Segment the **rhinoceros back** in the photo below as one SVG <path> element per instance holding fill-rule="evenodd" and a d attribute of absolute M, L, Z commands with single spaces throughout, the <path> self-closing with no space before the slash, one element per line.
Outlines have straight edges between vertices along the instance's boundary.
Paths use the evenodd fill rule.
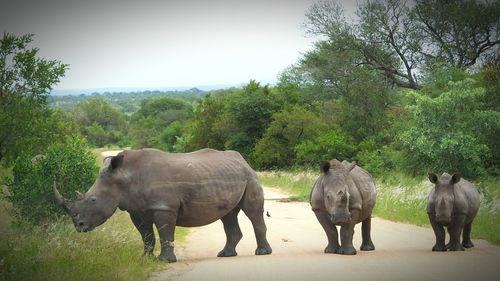
<path fill-rule="evenodd" d="M 147 149 L 148 150 L 130 151 L 131 156 L 128 168 L 135 182 L 129 187 L 136 196 L 143 198 L 142 202 L 143 206 L 132 206 L 147 210 L 178 210 L 178 225 L 187 226 L 199 226 L 213 222 L 226 214 L 237 206 L 244 194 L 249 181 L 258 179 L 256 175 L 239 153 L 232 151 L 219 151 L 207 149 L 189 153 L 165 153 L 157 150 Z"/>

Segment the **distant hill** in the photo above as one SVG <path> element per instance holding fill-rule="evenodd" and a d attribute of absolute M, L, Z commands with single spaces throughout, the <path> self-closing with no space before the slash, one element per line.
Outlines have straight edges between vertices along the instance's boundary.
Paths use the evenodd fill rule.
<path fill-rule="evenodd" d="M 102 88 L 80 89 L 57 89 L 51 91 L 51 96 L 83 95 L 101 94 L 108 93 L 122 93 L 145 92 L 158 92 L 156 91 L 165 92 L 171 92 L 202 91 L 210 91 L 220 89 L 224 89 L 234 87 L 239 87 L 242 85 L 229 84 L 224 85 L 210 85 L 191 87 L 161 87 L 139 88 Z"/>
<path fill-rule="evenodd" d="M 122 92 L 118 91 L 106 91 L 101 93 L 97 92 L 87 92 L 83 91 L 64 94 L 60 92 L 49 96 L 49 104 L 53 107 L 68 111 L 71 111 L 76 104 L 80 102 L 93 97 L 98 98 L 103 98 L 113 106 L 128 115 L 139 109 L 141 102 L 145 99 L 166 96 L 182 99 L 188 102 L 193 102 L 205 96 L 209 92 L 196 88 L 189 88 L 191 89 L 179 90 L 171 90 L 167 91 L 159 90 L 151 90 Z"/>

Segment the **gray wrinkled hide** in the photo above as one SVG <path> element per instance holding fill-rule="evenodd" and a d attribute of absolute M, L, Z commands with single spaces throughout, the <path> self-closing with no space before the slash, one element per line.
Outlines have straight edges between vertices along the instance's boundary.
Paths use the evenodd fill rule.
<path fill-rule="evenodd" d="M 470 238 L 472 223 L 479 209 L 480 203 L 480 196 L 478 191 L 472 183 L 462 178 L 456 174 L 452 176 L 447 173 L 443 173 L 439 179 L 435 174 L 429 173 L 429 180 L 434 183 L 434 187 L 432 188 L 428 197 L 427 213 L 436 237 L 436 243 L 431 250 L 436 251 L 463 251 L 464 247 L 469 248 L 474 246 Z M 449 244 L 445 244 L 445 234 L 444 227 L 447 227 L 450 238 Z M 463 232 L 463 239 L 460 244 L 460 237 Z"/>
<path fill-rule="evenodd" d="M 72 217 L 78 231 L 88 231 L 105 222 L 117 208 L 129 212 L 132 220 L 143 237 L 145 254 L 152 255 L 155 242 L 153 223 L 158 228 L 161 245 L 160 259 L 172 262 L 177 261 L 173 251 L 174 230 L 176 225 L 190 227 L 206 225 L 221 218 L 227 238 L 227 244 L 218 256 L 236 256 L 235 248 L 242 236 L 236 217 L 241 208 L 250 219 L 254 227 L 257 241 L 256 254 L 271 254 L 271 248 L 266 239 L 266 228 L 263 218 L 264 193 L 256 174 L 238 152 L 230 151 L 223 152 L 210 149 L 205 149 L 190 153 L 167 153 L 152 149 L 123 151 L 116 156 L 105 159 L 104 165 L 96 181 L 82 199 L 64 206 Z M 66 201 L 60 200 L 62 205 Z"/>
<path fill-rule="evenodd" d="M 374 181 L 372 177 L 367 171 L 356 165 L 352 170 L 348 171 L 350 166 L 356 164 L 343 161 L 342 163 L 335 159 L 329 162 L 330 167 L 328 171 L 323 173 L 316 181 L 311 192 L 310 199 L 310 204 L 318 220 L 324 229 L 328 239 L 328 243 L 324 253 L 356 254 L 356 251 L 352 245 L 352 240 L 355 224 L 362 222 L 362 233 L 363 241 L 361 246 L 361 250 L 375 250 L 370 234 L 371 228 L 371 214 L 375 205 L 376 197 L 376 189 Z M 329 208 L 326 197 L 328 191 L 341 189 L 344 188 L 348 191 L 348 203 L 345 207 L 345 213 L 349 215 L 348 221 L 337 222 L 334 218 L 334 214 L 335 210 Z M 327 177 L 335 177 L 346 176 L 342 181 L 333 181 Z M 336 225 L 340 225 L 340 237 L 341 243 L 338 242 L 338 234 Z M 342 187 L 337 185 L 342 184 Z"/>

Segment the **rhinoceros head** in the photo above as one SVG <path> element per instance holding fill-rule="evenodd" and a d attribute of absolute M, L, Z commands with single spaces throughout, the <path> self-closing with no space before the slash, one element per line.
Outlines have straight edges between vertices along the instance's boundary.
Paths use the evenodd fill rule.
<path fill-rule="evenodd" d="M 435 173 L 429 173 L 428 177 L 431 182 L 435 184 L 434 191 L 434 197 L 430 200 L 434 200 L 435 213 L 436 217 L 436 221 L 442 223 L 449 223 L 451 222 L 454 203 L 454 185 L 460 181 L 461 176 L 457 174 L 451 176 L 445 173 L 439 178 Z"/>
<path fill-rule="evenodd" d="M 344 167 L 341 163 L 337 161 L 337 166 L 331 169 L 331 162 L 327 161 L 323 161 L 321 164 L 321 170 L 323 174 L 323 178 L 322 182 L 323 186 L 323 195 L 326 209 L 330 215 L 331 219 L 334 224 L 339 224 L 351 222 L 351 214 L 349 210 L 349 187 L 355 185 L 349 175 L 350 171 L 356 166 L 355 162 L 351 163 L 348 167 Z"/>
<path fill-rule="evenodd" d="M 97 178 L 92 187 L 84 194 L 77 191 L 77 199 L 73 201 L 65 198 L 60 194 L 54 181 L 53 191 L 55 195 L 56 201 L 71 217 L 77 231 L 82 232 L 90 231 L 103 223 L 114 213 L 118 206 L 119 200 L 119 186 L 120 182 L 117 178 L 117 171 L 121 165 L 123 160 L 123 155 L 119 155 L 112 157 L 106 158 Z"/>

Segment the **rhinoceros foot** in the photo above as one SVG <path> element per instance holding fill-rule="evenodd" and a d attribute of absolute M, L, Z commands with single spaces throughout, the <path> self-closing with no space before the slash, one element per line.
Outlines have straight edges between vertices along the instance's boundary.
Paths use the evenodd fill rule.
<path fill-rule="evenodd" d="M 464 251 L 464 247 L 459 243 L 451 243 L 447 245 L 448 250 L 451 251 Z"/>
<path fill-rule="evenodd" d="M 175 254 L 171 254 L 169 255 L 160 255 L 158 256 L 158 260 L 163 261 L 170 263 L 173 263 L 177 261 Z"/>
<path fill-rule="evenodd" d="M 329 245 L 324 249 L 324 253 L 330 254 L 334 254 L 339 253 L 340 247 L 338 246 Z"/>
<path fill-rule="evenodd" d="M 375 245 L 374 247 L 373 243 L 365 243 L 367 244 L 362 244 L 360 248 L 360 250 L 365 251 L 371 251 L 375 250 Z"/>
<path fill-rule="evenodd" d="M 217 257 L 228 257 L 237 256 L 237 252 L 234 250 L 225 249 L 221 250 L 218 254 Z"/>
<path fill-rule="evenodd" d="M 355 248 L 351 246 L 347 247 L 341 246 L 338 252 L 339 254 L 348 255 L 356 255 L 357 252 Z"/>
<path fill-rule="evenodd" d="M 437 244 L 433 246 L 432 251 L 439 251 L 437 252 L 441 251 L 443 252 L 447 251 L 447 247 L 444 245 L 437 245 Z"/>
<path fill-rule="evenodd" d="M 473 242 L 469 240 L 470 241 L 463 241 L 462 246 L 465 248 L 470 248 L 474 247 L 474 246 Z"/>
<path fill-rule="evenodd" d="M 266 246 L 264 247 L 260 247 L 255 250 L 255 255 L 264 255 L 271 254 L 272 252 L 272 248 L 270 246 Z"/>

